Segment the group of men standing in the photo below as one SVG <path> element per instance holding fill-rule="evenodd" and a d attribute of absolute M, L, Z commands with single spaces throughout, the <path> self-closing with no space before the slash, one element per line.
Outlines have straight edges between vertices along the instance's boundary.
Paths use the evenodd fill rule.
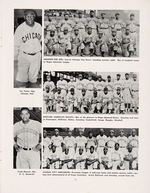
<path fill-rule="evenodd" d="M 109 129 L 107 136 L 105 134 L 106 130 L 102 129 L 99 130 L 99 134 L 95 137 L 92 130 L 88 132 L 88 137 L 84 137 L 84 129 L 79 127 L 79 135 L 76 137 L 73 136 L 72 130 L 68 129 L 67 136 L 63 137 L 59 134 L 59 129 L 54 129 L 54 135 L 51 136 L 51 139 L 47 134 L 46 128 L 43 132 L 43 168 L 50 169 L 98 169 L 105 170 L 109 169 L 116 170 L 131 170 L 138 169 L 138 137 L 136 129 L 132 129 L 131 134 L 128 138 L 125 134 L 125 129 L 119 129 L 119 134 L 116 138 L 114 129 Z"/>
<path fill-rule="evenodd" d="M 130 13 L 128 21 L 123 21 L 120 16 L 120 13 L 116 13 L 109 18 L 110 16 L 103 12 L 101 13 L 101 17 L 97 17 L 94 10 L 90 10 L 89 16 L 82 11 L 79 11 L 75 14 L 71 14 L 68 12 L 63 12 L 63 16 L 55 16 L 46 12 L 44 20 L 45 33 L 44 52 L 45 56 L 61 55 L 70 56 L 103 56 L 101 57 L 108 56 L 113 56 L 111 57 L 119 56 L 130 57 L 137 54 L 138 38 L 138 31 L 139 25 L 135 19 L 135 13 Z"/>
<path fill-rule="evenodd" d="M 83 73 L 79 73 L 77 80 L 71 73 L 69 82 L 64 78 L 64 74 L 60 74 L 60 78 L 58 80 L 55 84 L 51 80 L 51 76 L 52 75 L 48 74 L 43 86 L 44 91 L 43 92 L 43 107 L 44 113 L 52 112 L 56 112 L 58 113 L 62 112 L 75 113 L 92 113 L 113 114 L 138 113 L 139 103 L 139 86 L 138 81 L 137 74 L 133 74 L 125 73 L 125 75 L 120 74 L 116 73 L 113 79 L 111 75 L 107 75 L 107 77 L 105 80 L 100 74 L 95 81 L 90 73 L 87 78 L 83 78 Z"/>

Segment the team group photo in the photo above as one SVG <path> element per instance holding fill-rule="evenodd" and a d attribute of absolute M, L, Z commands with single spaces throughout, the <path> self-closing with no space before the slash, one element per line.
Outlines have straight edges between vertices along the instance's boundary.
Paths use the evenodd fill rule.
<path fill-rule="evenodd" d="M 139 108 L 139 77 L 138 73 L 132 72 L 83 72 L 75 71 L 71 72 L 59 71 L 43 71 L 43 113 L 71 113 L 94 114 L 138 114 Z"/>
<path fill-rule="evenodd" d="M 48 9 L 44 11 L 44 56 L 68 56 L 103 57 L 139 57 L 139 33 L 140 29 L 139 18 L 139 11 L 133 10 L 132 11 L 128 10 L 66 10 L 68 9 L 60 10 Z"/>
<path fill-rule="evenodd" d="M 13 168 L 16 169 L 40 169 L 42 164 L 42 144 L 41 146 L 42 138 L 42 133 L 41 118 L 42 120 L 41 113 L 41 108 L 37 107 L 15 107 L 14 110 L 14 132 L 13 160 Z"/>
<path fill-rule="evenodd" d="M 64 169 L 70 169 L 85 170 L 83 169 L 92 170 L 138 170 L 138 158 L 139 134 L 137 128 L 119 128 L 115 129 L 111 128 L 57 128 L 47 127 L 43 129 L 43 156 L 42 165 L 43 169 Z"/>
<path fill-rule="evenodd" d="M 35 10 L 31 9 L 15 9 L 14 12 L 14 88 L 41 88 L 41 79 L 42 59 L 42 10 L 39 9 Z"/>

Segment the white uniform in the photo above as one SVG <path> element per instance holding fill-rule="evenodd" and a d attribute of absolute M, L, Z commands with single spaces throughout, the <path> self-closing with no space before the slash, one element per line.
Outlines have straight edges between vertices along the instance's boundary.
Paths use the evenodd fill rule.
<path fill-rule="evenodd" d="M 77 95 L 81 95 L 81 92 L 83 88 L 85 88 L 87 80 L 83 79 L 84 80 L 79 80 L 79 78 L 76 82 L 76 93 Z"/>
<path fill-rule="evenodd" d="M 89 153 L 89 150 L 92 145 L 93 147 L 94 145 L 94 149 L 96 145 L 96 141 L 95 137 L 89 138 L 88 136 L 87 141 L 87 143 L 86 148 Z"/>
<path fill-rule="evenodd" d="M 68 84 L 67 88 L 68 86 L 68 90 L 69 92 L 71 88 L 73 88 L 75 92 L 76 88 L 76 82 L 74 81 L 70 81 L 69 80 Z"/>
<path fill-rule="evenodd" d="M 33 83 L 35 83 L 37 82 L 38 74 L 40 69 L 41 61 L 41 49 L 42 33 L 42 29 L 40 24 L 35 22 L 34 24 L 35 25 L 31 27 L 24 22 L 20 25 L 19 25 L 15 32 L 14 40 L 15 48 L 15 53 L 16 57 L 18 56 L 17 61 L 18 59 L 18 69 L 17 73 L 16 80 L 21 82 L 25 82 L 25 83 L 29 81 Z"/>
<path fill-rule="evenodd" d="M 98 160 L 98 155 L 97 152 L 93 151 L 95 152 L 92 153 L 91 154 L 89 150 L 86 154 L 86 158 L 91 160 L 95 160 L 96 158 Z M 96 161 L 97 162 L 95 162 L 92 164 L 91 165 L 87 165 L 87 169 L 97 169 L 98 165 L 98 161 Z"/>
<path fill-rule="evenodd" d="M 125 136 L 118 136 L 117 139 L 117 143 L 119 143 L 119 148 L 122 153 L 125 154 L 126 150 L 127 150 L 128 138 Z"/>
<path fill-rule="evenodd" d="M 99 155 L 100 169 L 105 170 L 106 168 L 105 167 L 111 168 L 110 167 L 112 166 L 111 159 L 111 153 L 107 152 L 107 154 L 104 154 L 103 150 Z"/>
<path fill-rule="evenodd" d="M 52 136 L 51 139 L 52 144 L 55 146 L 56 146 L 56 151 L 58 154 L 60 156 L 62 152 L 62 149 L 61 144 L 63 143 L 63 139 L 62 136 Z"/>
<path fill-rule="evenodd" d="M 69 155 L 73 157 L 75 152 L 75 147 L 76 139 L 72 136 L 68 137 L 70 136 L 66 136 L 64 139 L 64 141 L 63 141 L 67 149 L 68 147 L 69 149 Z"/>
<path fill-rule="evenodd" d="M 120 166 L 121 162 L 123 163 L 124 156 L 122 152 L 119 150 L 114 150 L 111 155 L 112 170 L 117 170 L 119 166 L 121 169 L 121 164 Z"/>
<path fill-rule="evenodd" d="M 73 95 L 69 92 L 67 95 L 66 99 L 68 106 L 68 113 L 72 113 L 73 112 L 73 108 L 76 107 L 77 107 L 77 98 L 76 94 L 73 94 Z"/>
<path fill-rule="evenodd" d="M 135 169 L 136 169 L 138 161 L 137 162 L 138 158 L 138 153 L 132 150 L 131 152 L 126 151 L 124 158 L 126 159 L 124 162 L 125 168 L 126 170 Z M 134 159 L 132 162 L 133 157 Z"/>
<path fill-rule="evenodd" d="M 51 145 L 51 139 L 49 137 L 45 137 L 45 139 L 43 136 L 43 158 L 42 165 L 43 167 L 47 167 L 47 160 L 49 157 L 50 152 L 49 145 Z"/>
<path fill-rule="evenodd" d="M 127 80 L 126 78 L 123 82 L 123 98 L 126 104 L 127 103 L 131 103 L 131 85 L 132 83 L 130 79 Z"/>
<path fill-rule="evenodd" d="M 100 136 L 99 134 L 96 138 L 97 142 L 97 151 L 98 155 L 101 155 L 103 152 L 103 150 L 107 141 L 107 136 L 106 135 Z"/>
<path fill-rule="evenodd" d="M 115 144 L 117 140 L 115 136 L 111 137 L 108 137 L 107 140 L 107 144 L 108 150 L 109 152 L 113 152 L 114 150 Z"/>
<path fill-rule="evenodd" d="M 97 95 L 101 97 L 102 97 L 103 93 L 104 84 L 105 84 L 103 81 L 99 82 L 101 81 L 96 81 L 95 86 L 97 91 Z"/>
<path fill-rule="evenodd" d="M 45 91 L 46 86 L 47 88 L 47 85 L 50 89 L 51 92 L 55 87 L 54 82 L 50 81 L 45 81 L 43 87 Z"/>
<path fill-rule="evenodd" d="M 135 136 L 129 136 L 128 141 L 129 144 L 132 145 L 133 149 L 132 151 L 137 153 L 138 151 L 138 142 L 139 144 L 138 140 L 138 136 L 137 135 Z"/>
<path fill-rule="evenodd" d="M 58 80 L 57 83 L 57 88 L 61 88 L 61 92 L 66 96 L 67 85 L 67 81 L 65 80 Z"/>
<path fill-rule="evenodd" d="M 134 107 L 138 107 L 139 105 L 139 85 L 138 81 L 134 81 L 133 79 L 131 87 L 132 95 L 132 104 Z"/>
<path fill-rule="evenodd" d="M 74 155 L 69 153 L 67 154 L 64 153 L 66 152 L 63 152 L 60 158 L 60 159 L 62 162 L 66 160 L 72 159 L 72 161 L 65 163 L 62 164 L 62 169 L 68 169 L 72 167 L 73 165 L 73 159 Z"/>
<path fill-rule="evenodd" d="M 76 141 L 77 147 L 76 151 L 77 153 L 79 148 L 83 148 L 85 151 L 85 146 L 87 142 L 87 138 L 84 136 L 78 136 L 76 137 Z"/>
<path fill-rule="evenodd" d="M 77 151 L 74 156 L 74 160 L 80 161 L 81 160 L 85 160 L 85 161 L 84 161 L 77 163 L 75 167 L 77 168 L 75 169 L 85 169 L 85 166 L 86 156 L 85 152 L 83 152 L 80 156 L 79 151 Z"/>
<path fill-rule="evenodd" d="M 43 91 L 43 112 L 46 113 L 50 110 L 51 112 L 52 108 L 52 107 L 54 99 L 54 94 L 51 92 L 49 92 Z"/>
<path fill-rule="evenodd" d="M 54 153 L 51 151 L 49 155 L 49 159 L 52 160 L 54 160 L 59 159 L 61 154 L 60 155 L 58 151 L 55 151 Z M 59 169 L 60 164 L 60 160 L 59 160 L 55 162 L 51 164 L 50 165 L 50 169 Z"/>
<path fill-rule="evenodd" d="M 105 114 L 107 113 L 107 110 L 111 110 L 113 108 L 112 105 L 112 94 L 109 92 L 106 94 L 103 93 L 102 98 L 102 104 L 103 108 L 102 113 Z"/>
<path fill-rule="evenodd" d="M 55 99 L 55 106 L 56 112 L 62 112 L 64 107 L 65 107 L 64 102 L 65 104 L 66 97 L 61 91 L 60 95 L 58 92 L 56 92 L 54 97 Z"/>
<path fill-rule="evenodd" d="M 87 89 L 86 93 L 86 97 L 90 99 L 93 97 L 93 93 L 95 86 L 95 81 L 93 80 L 87 80 L 86 85 L 86 89 Z"/>
<path fill-rule="evenodd" d="M 17 144 L 20 148 L 19 152 L 17 152 L 17 159 L 16 161 L 17 169 L 39 169 L 40 167 L 40 152 L 38 151 L 34 151 L 34 147 L 38 144 L 39 144 L 39 136 L 41 133 L 41 125 L 38 121 L 30 120 L 29 121 L 27 124 L 25 124 L 21 121 L 17 122 L 14 126 L 14 137 L 15 137 L 17 141 L 16 142 Z"/>

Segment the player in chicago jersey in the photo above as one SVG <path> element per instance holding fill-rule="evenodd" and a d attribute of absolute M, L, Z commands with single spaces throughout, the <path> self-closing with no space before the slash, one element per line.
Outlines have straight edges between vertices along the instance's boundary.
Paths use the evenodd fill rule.
<path fill-rule="evenodd" d="M 42 34 L 42 29 L 40 24 L 36 22 L 35 23 L 36 12 L 33 10 L 25 10 L 24 13 L 25 17 L 24 15 L 25 20 L 23 23 L 19 25 L 15 32 L 14 39 L 14 44 L 15 48 L 14 52 L 15 56 L 14 55 L 14 60 L 17 61 L 17 68 L 16 83 L 16 87 L 26 87 L 28 86 L 34 88 L 38 87 L 37 83 L 38 75 L 40 70 L 41 64 L 41 52 L 42 46 L 41 48 Z"/>

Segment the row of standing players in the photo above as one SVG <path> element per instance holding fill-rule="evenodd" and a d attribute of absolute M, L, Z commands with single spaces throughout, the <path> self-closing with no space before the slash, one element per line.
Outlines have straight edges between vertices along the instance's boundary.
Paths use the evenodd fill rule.
<path fill-rule="evenodd" d="M 68 130 L 68 136 L 64 137 L 59 135 L 59 130 L 55 128 L 55 134 L 51 138 L 47 135 L 47 131 L 44 129 L 43 138 L 43 168 L 52 169 L 101 169 L 106 170 L 104 169 L 121 170 L 131 170 L 138 169 L 138 139 L 137 132 L 134 128 L 129 137 L 125 136 L 124 129 L 121 129 L 119 136 L 116 137 L 113 129 L 110 130 L 109 136 L 106 136 L 104 129 L 100 129 L 99 133 L 95 138 L 92 133 L 94 132 L 90 131 L 88 137 L 83 136 L 83 129 L 79 129 L 79 136 L 75 137 L 72 134 L 72 130 Z"/>
<path fill-rule="evenodd" d="M 90 74 L 87 79 L 83 79 L 83 75 L 79 74 L 78 78 L 75 82 L 73 75 L 70 76 L 70 81 L 68 82 L 64 79 L 64 75 L 60 73 L 60 78 L 55 85 L 51 79 L 50 75 L 47 75 L 47 79 L 44 83 L 43 87 L 44 87 L 43 95 L 44 105 L 43 105 L 45 113 L 50 112 L 63 112 L 74 113 L 72 112 L 81 113 L 101 113 L 105 114 L 109 113 L 110 114 L 114 113 L 115 114 L 134 113 L 138 113 L 139 103 L 139 87 L 137 75 L 133 73 L 132 78 L 129 73 L 126 73 L 124 79 L 118 72 L 114 81 L 110 75 L 108 75 L 105 81 L 102 76 L 98 76 L 98 80 L 95 82 Z"/>
<path fill-rule="evenodd" d="M 50 16 L 45 14 L 44 24 L 45 30 L 45 38 L 44 51 L 45 55 L 66 55 L 91 56 L 95 55 L 96 56 L 120 56 L 129 57 L 137 54 L 138 35 L 139 25 L 135 20 L 135 14 L 131 13 L 128 20 L 124 22 L 120 17 L 120 14 L 118 13 L 115 14 L 115 18 L 110 20 L 107 18 L 105 13 L 101 13 L 101 18 L 98 19 L 95 15 L 94 11 L 90 11 L 90 16 L 86 18 L 80 11 L 77 18 L 69 18 L 69 14 L 65 12 L 64 15 L 64 19 L 61 18 L 60 20 L 55 17 Z"/>

